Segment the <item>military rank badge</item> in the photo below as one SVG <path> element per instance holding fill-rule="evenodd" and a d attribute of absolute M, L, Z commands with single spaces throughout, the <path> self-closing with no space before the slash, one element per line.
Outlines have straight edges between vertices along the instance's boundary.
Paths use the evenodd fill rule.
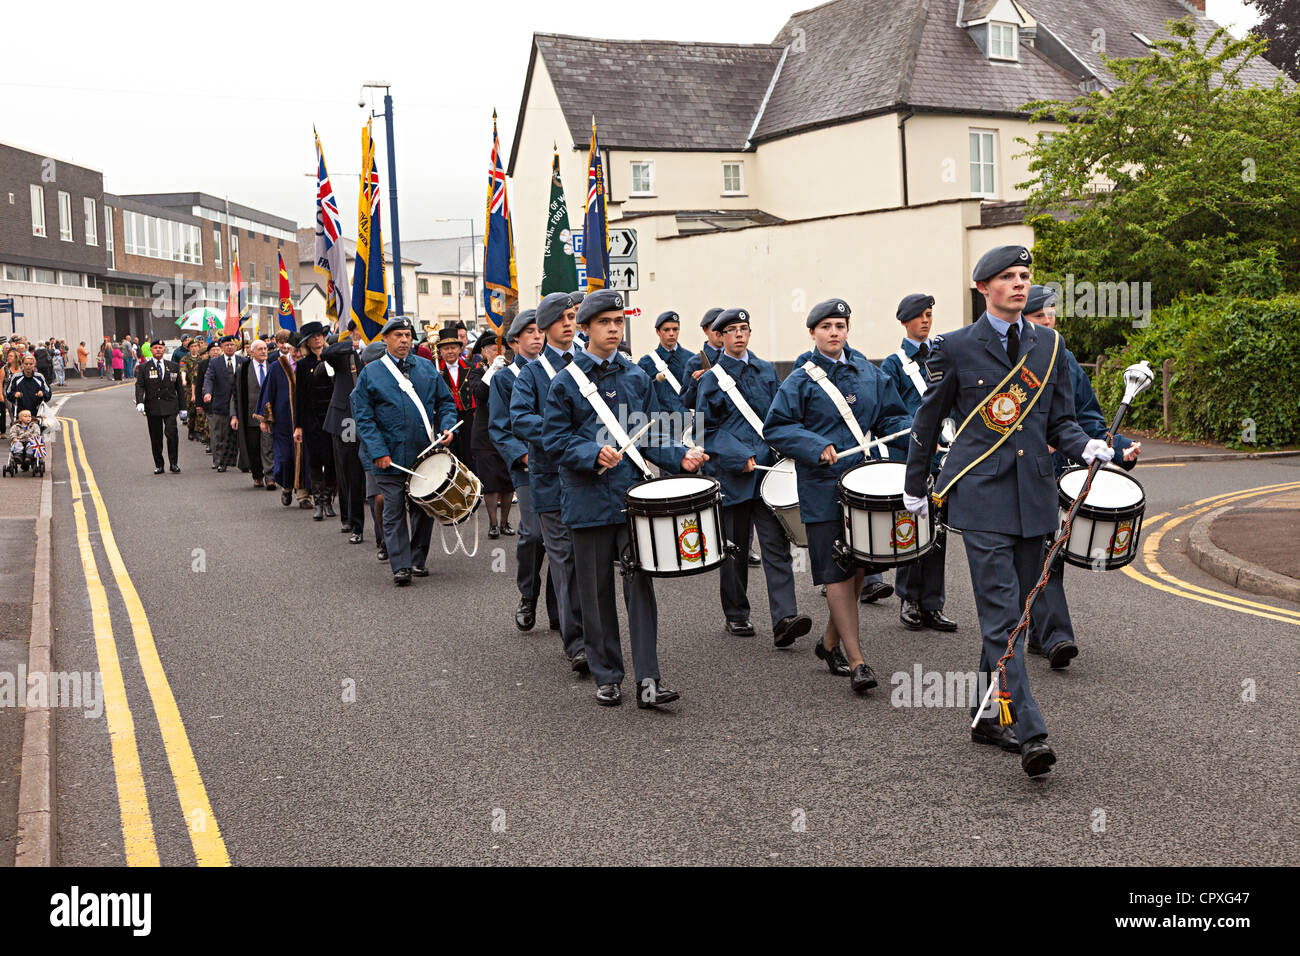
<path fill-rule="evenodd" d="M 1020 377 L 1030 388 L 1036 389 L 1041 387 L 1041 382 L 1033 372 L 1026 366 L 1021 368 Z"/>
<path fill-rule="evenodd" d="M 997 394 L 988 399 L 980 408 L 980 414 L 986 426 L 1000 434 L 1005 434 L 1018 419 L 1022 406 L 1029 396 L 1022 388 L 1013 383 L 1008 390 Z"/>

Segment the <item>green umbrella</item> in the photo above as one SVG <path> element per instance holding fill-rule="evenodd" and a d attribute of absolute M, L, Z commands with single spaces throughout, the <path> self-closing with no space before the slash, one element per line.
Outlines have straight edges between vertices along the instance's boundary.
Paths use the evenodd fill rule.
<path fill-rule="evenodd" d="M 183 314 L 175 322 L 183 330 L 201 332 L 221 330 L 224 326 L 224 317 L 209 308 L 195 308 Z"/>

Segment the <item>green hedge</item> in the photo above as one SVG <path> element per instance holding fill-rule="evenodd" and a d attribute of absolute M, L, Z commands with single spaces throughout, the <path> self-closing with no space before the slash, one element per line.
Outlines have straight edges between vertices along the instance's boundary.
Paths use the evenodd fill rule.
<path fill-rule="evenodd" d="M 1255 440 L 1249 447 L 1266 448 L 1300 443 L 1300 295 L 1291 294 L 1264 300 L 1203 297 L 1187 298 L 1153 312 L 1148 327 L 1131 330 L 1126 348 L 1110 356 L 1093 383 L 1105 415 L 1112 416 L 1123 394 L 1122 372 L 1127 365 L 1145 358 L 1157 375 L 1153 386 L 1137 399 L 1127 418 L 1128 427 L 1163 431 L 1161 368 L 1167 358 L 1175 359 L 1170 384 L 1170 436 L 1186 440 L 1208 440 L 1243 448 L 1244 420 L 1254 421 Z"/>

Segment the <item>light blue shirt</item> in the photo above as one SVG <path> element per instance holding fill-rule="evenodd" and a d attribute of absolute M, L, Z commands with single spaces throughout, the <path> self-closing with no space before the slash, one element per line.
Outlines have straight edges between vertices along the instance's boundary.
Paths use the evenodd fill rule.
<path fill-rule="evenodd" d="M 747 365 L 750 363 L 750 357 L 747 349 L 739 358 L 732 356 L 724 349 L 722 353 L 735 360 L 740 361 Z"/>
<path fill-rule="evenodd" d="M 1005 350 L 1007 343 L 1007 336 L 1011 323 L 1007 322 L 996 317 L 991 314 L 986 313 L 990 323 L 996 332 L 1003 347 Z M 1019 336 L 1023 337 L 1023 320 L 1018 316 L 1015 324 L 1016 324 Z"/>
<path fill-rule="evenodd" d="M 835 364 L 848 364 L 848 362 L 844 351 L 843 349 L 837 359 L 832 359 L 824 353 L 821 353 L 819 349 L 813 350 L 827 360 Z"/>

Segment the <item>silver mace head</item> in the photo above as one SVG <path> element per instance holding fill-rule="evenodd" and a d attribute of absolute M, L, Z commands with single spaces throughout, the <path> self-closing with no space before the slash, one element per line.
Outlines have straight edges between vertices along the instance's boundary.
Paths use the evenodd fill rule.
<path fill-rule="evenodd" d="M 1124 374 L 1125 391 L 1122 404 L 1131 405 L 1136 396 L 1148 388 L 1153 382 L 1154 376 L 1148 362 L 1144 360 L 1127 367 Z"/>

